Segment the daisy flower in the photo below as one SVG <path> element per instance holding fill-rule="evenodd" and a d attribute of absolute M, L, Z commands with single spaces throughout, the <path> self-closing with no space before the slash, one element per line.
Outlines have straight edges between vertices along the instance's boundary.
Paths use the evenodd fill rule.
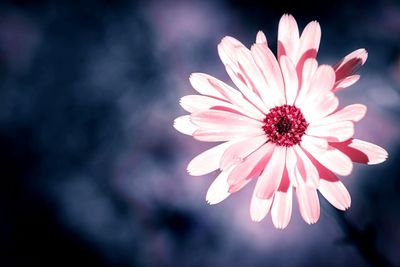
<path fill-rule="evenodd" d="M 207 142 L 224 142 L 196 156 L 188 165 L 188 172 L 194 176 L 204 175 L 219 169 L 219 174 L 209 188 L 206 197 L 209 204 L 219 203 L 248 184 L 253 179 L 257 179 L 250 203 L 250 215 L 253 221 L 261 221 L 270 211 L 274 227 L 283 229 L 288 225 L 292 212 L 292 198 L 296 196 L 302 218 L 309 224 L 316 223 L 320 215 L 320 207 L 317 190 L 337 209 L 344 210 L 350 207 L 351 201 L 349 193 L 337 176 L 348 176 L 352 173 L 353 162 L 376 164 L 383 162 L 387 157 L 387 152 L 382 148 L 371 143 L 353 138 L 354 132 L 354 124 L 364 117 L 367 107 L 361 104 L 354 104 L 338 109 L 339 102 L 335 93 L 355 83 L 361 77 L 354 72 L 367 61 L 367 53 L 365 49 L 359 49 L 346 56 L 333 67 L 328 65 L 318 65 L 316 58 L 319 46 L 321 34 L 319 23 L 315 21 L 310 22 L 300 35 L 296 20 L 290 15 L 283 15 L 279 23 L 277 59 L 270 50 L 265 35 L 260 31 L 257 35 L 255 44 L 249 50 L 239 41 L 231 37 L 224 37 L 218 47 L 218 52 L 228 74 L 239 91 L 209 75 L 201 73 L 193 73 L 190 77 L 190 83 L 200 95 L 190 95 L 182 97 L 180 103 L 183 108 L 192 114 L 179 117 L 174 121 L 174 127 L 182 133 L 193 136 L 197 140 Z"/>

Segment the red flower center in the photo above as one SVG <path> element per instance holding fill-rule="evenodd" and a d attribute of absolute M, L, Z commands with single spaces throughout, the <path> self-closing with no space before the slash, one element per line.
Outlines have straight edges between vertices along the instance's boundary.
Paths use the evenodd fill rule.
<path fill-rule="evenodd" d="M 263 129 L 269 138 L 269 140 L 281 146 L 289 147 L 299 143 L 301 139 L 307 128 L 308 124 L 300 110 L 297 107 L 289 105 L 285 105 L 273 108 L 272 108 L 266 116 L 264 120 L 265 126 L 264 124 Z"/>

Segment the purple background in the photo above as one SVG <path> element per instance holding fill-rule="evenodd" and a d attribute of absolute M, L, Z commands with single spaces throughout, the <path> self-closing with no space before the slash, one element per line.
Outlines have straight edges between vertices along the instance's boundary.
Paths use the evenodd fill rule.
<path fill-rule="evenodd" d="M 108 1 L 1 1 L 0 9 L 0 266 L 327 266 L 400 266 L 400 211 L 399 144 L 400 124 L 400 1 L 315 1 L 309 0 L 293 3 L 287 0 L 269 1 Z M 216 46 L 224 35 L 234 36 L 249 46 L 254 42 L 257 31 L 263 29 L 274 52 L 279 18 L 284 13 L 293 13 L 301 29 L 311 20 L 318 20 L 322 28 L 322 39 L 318 60 L 322 63 L 333 64 L 353 50 L 363 47 L 369 51 L 368 61 L 361 71 L 362 79 L 355 85 L 340 94 L 341 107 L 354 102 L 368 105 L 368 115 L 356 126 L 356 137 L 381 145 L 387 149 L 390 156 L 384 164 L 373 166 L 356 165 L 352 175 L 342 179 L 352 195 L 352 207 L 345 213 L 337 211 L 322 198 L 321 218 L 316 225 L 309 226 L 302 221 L 295 200 L 291 224 L 283 231 L 275 230 L 269 217 L 260 223 L 251 222 L 249 215 L 249 201 L 254 182 L 219 205 L 210 206 L 205 203 L 205 194 L 216 173 L 201 177 L 191 177 L 186 172 L 186 166 L 192 157 L 210 146 L 178 133 L 172 127 L 173 118 L 185 114 L 178 104 L 179 97 L 195 93 L 187 80 L 191 72 L 205 72 L 230 83 L 217 54 Z"/>

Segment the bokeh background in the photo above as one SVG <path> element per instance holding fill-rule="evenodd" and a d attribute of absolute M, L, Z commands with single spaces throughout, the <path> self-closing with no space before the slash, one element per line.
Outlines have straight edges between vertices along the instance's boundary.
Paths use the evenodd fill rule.
<path fill-rule="evenodd" d="M 400 266 L 400 137 L 400 2 L 387 0 L 269 1 L 243 0 L 229 1 L 154 1 L 20 1 L 0 2 L 0 266 L 223 266 Z M 319 20 L 322 28 L 322 40 L 318 58 L 321 63 L 333 64 L 353 50 L 363 47 L 369 51 L 369 59 L 361 71 L 362 77 L 357 84 L 340 93 L 341 105 L 360 103 L 368 105 L 368 114 L 356 127 L 356 136 L 385 147 L 391 156 L 384 164 L 373 166 L 356 166 L 352 175 L 342 179 L 352 195 L 352 207 L 345 213 L 337 211 L 322 198 L 321 218 L 316 225 L 309 226 L 301 220 L 295 201 L 291 223 L 284 231 L 275 230 L 269 217 L 260 223 L 253 223 L 249 218 L 250 186 L 218 205 L 207 206 L 204 194 L 216 173 L 201 177 L 190 177 L 186 172 L 186 166 L 190 159 L 212 145 L 195 141 L 175 131 L 172 126 L 173 119 L 185 113 L 178 105 L 179 97 L 194 93 L 187 79 L 191 72 L 207 72 L 230 83 L 218 58 L 216 47 L 223 36 L 231 35 L 251 46 L 259 29 L 265 32 L 271 47 L 275 52 L 278 22 L 283 13 L 293 13 L 301 29 L 311 20 Z"/>

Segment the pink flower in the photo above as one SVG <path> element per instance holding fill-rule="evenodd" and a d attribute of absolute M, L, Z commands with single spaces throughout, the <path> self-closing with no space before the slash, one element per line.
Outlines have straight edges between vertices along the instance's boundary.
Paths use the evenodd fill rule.
<path fill-rule="evenodd" d="M 321 34 L 319 23 L 315 21 L 309 23 L 300 36 L 296 20 L 290 15 L 284 15 L 279 22 L 278 41 L 278 61 L 269 48 L 265 35 L 260 31 L 250 50 L 237 40 L 231 37 L 224 37 L 218 47 L 219 55 L 226 68 L 227 72 L 239 91 L 210 75 L 199 73 L 193 73 L 190 78 L 191 84 L 200 95 L 185 95 L 180 102 L 183 108 L 192 114 L 179 117 L 174 121 L 174 127 L 179 131 L 203 142 L 224 142 L 198 155 L 188 164 L 188 172 L 195 176 L 204 175 L 220 168 L 221 172 L 211 185 L 206 196 L 208 203 L 213 204 L 221 202 L 231 194 L 238 191 L 253 179 L 257 179 L 250 205 L 250 216 L 255 221 L 260 221 L 271 211 L 272 220 L 275 227 L 284 229 L 291 219 L 293 194 L 297 195 L 297 200 L 302 217 L 309 224 L 315 223 L 320 217 L 320 207 L 317 190 L 337 209 L 344 210 L 350 207 L 351 201 L 350 194 L 336 175 L 345 176 L 352 174 L 353 162 L 369 164 L 377 164 L 386 160 L 388 154 L 384 149 L 376 145 L 353 138 L 354 132 L 354 124 L 364 117 L 367 107 L 361 104 L 353 104 L 338 110 L 338 99 L 334 93 L 354 84 L 360 77 L 354 74 L 367 60 L 367 52 L 363 49 L 357 50 L 345 57 L 333 67 L 326 65 L 318 65 L 316 58 L 319 46 Z"/>

